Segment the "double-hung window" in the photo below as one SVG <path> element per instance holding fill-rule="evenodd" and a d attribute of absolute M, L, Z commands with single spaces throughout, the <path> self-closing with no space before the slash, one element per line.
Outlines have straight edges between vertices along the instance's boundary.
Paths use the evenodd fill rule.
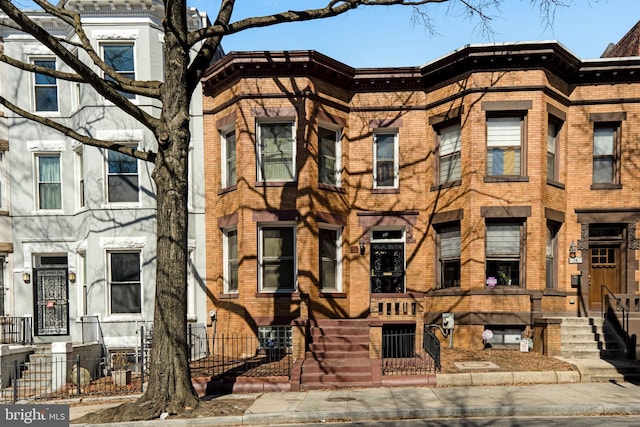
<path fill-rule="evenodd" d="M 125 154 L 111 150 L 107 150 L 107 161 L 108 165 L 107 169 L 107 185 L 108 201 L 111 203 L 134 203 L 139 201 L 139 188 L 138 165 L 137 159 Z"/>
<path fill-rule="evenodd" d="M 221 131 L 222 149 L 222 187 L 225 188 L 236 185 L 236 136 L 235 129 L 225 131 Z"/>
<path fill-rule="evenodd" d="M 258 181 L 294 181 L 296 177 L 295 166 L 295 152 L 294 122 L 258 122 Z"/>
<path fill-rule="evenodd" d="M 521 222 L 487 222 L 486 227 L 486 282 L 487 286 L 519 286 L 521 273 L 522 230 L 523 226 Z"/>
<path fill-rule="evenodd" d="M 374 165 L 373 172 L 374 188 L 398 188 L 398 175 L 399 171 L 398 158 L 398 131 L 380 131 L 374 133 Z"/>
<path fill-rule="evenodd" d="M 619 184 L 619 147 L 620 123 L 598 123 L 594 126 L 593 159 L 593 184 Z"/>
<path fill-rule="evenodd" d="M 62 190 L 60 160 L 60 154 L 41 154 L 36 156 L 37 165 L 38 183 L 37 187 L 38 195 L 38 208 L 42 210 L 62 209 Z"/>
<path fill-rule="evenodd" d="M 461 264 L 460 259 L 461 244 L 460 223 L 458 222 L 442 226 L 436 229 L 437 252 L 439 264 L 439 275 L 438 279 L 440 288 L 460 287 L 460 268 Z"/>
<path fill-rule="evenodd" d="M 440 185 L 461 180 L 461 128 L 460 123 L 441 128 L 437 131 L 438 137 L 438 144 L 439 174 L 438 179 Z"/>
<path fill-rule="evenodd" d="M 341 290 L 341 230 L 334 228 L 319 228 L 320 260 L 320 287 L 322 291 L 335 292 Z"/>
<path fill-rule="evenodd" d="M 223 274 L 224 280 L 224 293 L 234 293 L 238 292 L 238 237 L 237 228 L 223 231 L 223 242 L 224 246 L 223 250 L 224 268 Z"/>
<path fill-rule="evenodd" d="M 546 271 L 545 277 L 546 281 L 546 288 L 551 289 L 555 288 L 557 273 L 557 264 L 558 262 L 556 254 L 557 254 L 558 240 L 557 234 L 558 234 L 559 227 L 556 223 L 548 221 L 546 227 L 546 263 L 545 267 Z"/>
<path fill-rule="evenodd" d="M 140 251 L 119 251 L 117 252 L 108 252 L 109 272 L 109 280 L 110 314 L 137 314 L 141 313 L 142 304 Z"/>
<path fill-rule="evenodd" d="M 318 127 L 318 154 L 319 170 L 318 175 L 320 183 L 335 186 L 341 186 L 340 173 L 340 131 L 324 127 Z"/>
<path fill-rule="evenodd" d="M 103 57 L 105 63 L 109 66 L 114 69 L 114 71 L 122 77 L 130 79 L 135 79 L 134 44 L 130 43 L 109 43 L 102 45 Z M 134 99 L 135 95 L 130 93 L 120 92 L 123 96 L 129 99 Z M 114 80 L 110 76 L 104 76 L 108 80 Z"/>
<path fill-rule="evenodd" d="M 35 73 L 34 78 L 34 96 L 35 112 L 54 112 L 58 111 L 58 96 L 57 79 L 51 76 L 39 73 Z M 52 70 L 56 70 L 56 63 L 55 59 L 38 59 L 33 61 L 34 65 Z"/>
<path fill-rule="evenodd" d="M 555 121 L 549 120 L 548 125 L 548 133 L 547 156 L 547 180 L 553 182 L 559 182 L 558 141 L 559 130 L 562 125 Z"/>
<path fill-rule="evenodd" d="M 487 119 L 487 176 L 514 176 L 522 174 L 522 169 L 521 160 L 522 152 L 523 116 L 489 116 Z"/>
<path fill-rule="evenodd" d="M 296 263 L 295 256 L 296 252 L 295 225 L 259 225 L 259 283 L 261 291 L 270 292 L 277 292 L 281 291 L 290 292 L 296 290 Z"/>

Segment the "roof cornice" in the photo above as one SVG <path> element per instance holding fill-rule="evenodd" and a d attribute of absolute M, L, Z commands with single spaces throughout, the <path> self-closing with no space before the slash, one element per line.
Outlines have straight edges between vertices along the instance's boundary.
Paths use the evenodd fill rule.
<path fill-rule="evenodd" d="M 315 51 L 274 51 L 232 52 L 211 66 L 203 80 L 206 90 L 210 92 L 219 90 L 244 77 L 285 77 L 304 76 L 322 79 L 354 92 L 363 91 L 429 90 L 474 72 L 530 70 L 547 70 L 572 85 L 629 82 L 640 82 L 640 57 L 602 59 L 583 61 L 556 41 L 469 45 L 419 67 L 366 68 L 356 69 Z"/>

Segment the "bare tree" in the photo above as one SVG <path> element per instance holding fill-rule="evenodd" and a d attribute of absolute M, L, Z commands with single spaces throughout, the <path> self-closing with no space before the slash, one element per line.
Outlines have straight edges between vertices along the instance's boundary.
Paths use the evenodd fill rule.
<path fill-rule="evenodd" d="M 415 21 L 429 26 L 434 23 L 429 18 L 429 6 L 434 3 L 449 3 L 464 14 L 478 19 L 484 28 L 489 26 L 492 11 L 498 12 L 502 0 L 325 0 L 325 7 L 284 11 L 266 16 L 258 16 L 232 21 L 235 0 L 220 0 L 218 13 L 212 25 L 193 31 L 187 30 L 187 0 L 165 0 L 157 4 L 164 8 L 164 82 L 132 80 L 112 69 L 94 49 L 82 25 L 81 12 L 68 1 L 53 3 L 43 0 L 33 0 L 45 13 L 73 29 L 73 37 L 61 39 L 49 33 L 12 1 L 0 0 L 0 8 L 4 13 L 2 25 L 22 31 L 34 37 L 69 67 L 73 72 L 64 72 L 31 64 L 0 54 L 0 60 L 21 70 L 59 79 L 88 85 L 151 131 L 158 141 L 156 152 L 144 151 L 95 138 L 48 118 L 24 110 L 0 96 L 0 104 L 18 115 L 51 128 L 86 145 L 117 151 L 154 164 L 153 177 L 157 191 L 157 265 L 153 339 L 148 389 L 138 401 L 115 411 L 112 420 L 147 419 L 157 417 L 163 412 L 177 413 L 198 406 L 198 398 L 191 383 L 186 338 L 186 315 L 188 184 L 189 107 L 198 83 L 210 64 L 224 37 L 249 29 L 333 17 L 366 6 L 405 6 L 413 8 Z M 125 94 L 144 96 L 162 102 L 162 108 L 158 116 L 153 116 L 132 102 Z M 529 0 L 548 16 L 566 0 Z M 84 63 L 77 51 L 81 51 L 92 63 Z M 198 54 L 189 56 L 195 48 Z"/>

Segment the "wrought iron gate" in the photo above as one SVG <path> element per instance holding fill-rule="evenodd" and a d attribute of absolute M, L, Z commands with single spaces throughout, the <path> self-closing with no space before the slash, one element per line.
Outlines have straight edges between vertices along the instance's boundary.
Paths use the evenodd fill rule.
<path fill-rule="evenodd" d="M 371 243 L 371 256 L 370 260 L 371 276 L 371 293 L 400 293 L 404 292 L 404 243 Z"/>
<path fill-rule="evenodd" d="M 35 334 L 39 336 L 48 335 L 68 335 L 68 294 L 67 269 L 55 268 L 36 268 L 34 274 Z"/>

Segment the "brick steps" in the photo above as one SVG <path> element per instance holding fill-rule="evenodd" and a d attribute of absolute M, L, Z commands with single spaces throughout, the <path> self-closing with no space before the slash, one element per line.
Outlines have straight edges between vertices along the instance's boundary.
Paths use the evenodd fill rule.
<path fill-rule="evenodd" d="M 346 319 L 348 320 L 318 320 L 310 329 L 311 342 L 302 365 L 300 384 L 302 390 L 325 389 L 334 389 L 348 387 L 372 387 L 372 365 L 369 356 L 369 330 L 368 321 L 364 320 Z"/>

